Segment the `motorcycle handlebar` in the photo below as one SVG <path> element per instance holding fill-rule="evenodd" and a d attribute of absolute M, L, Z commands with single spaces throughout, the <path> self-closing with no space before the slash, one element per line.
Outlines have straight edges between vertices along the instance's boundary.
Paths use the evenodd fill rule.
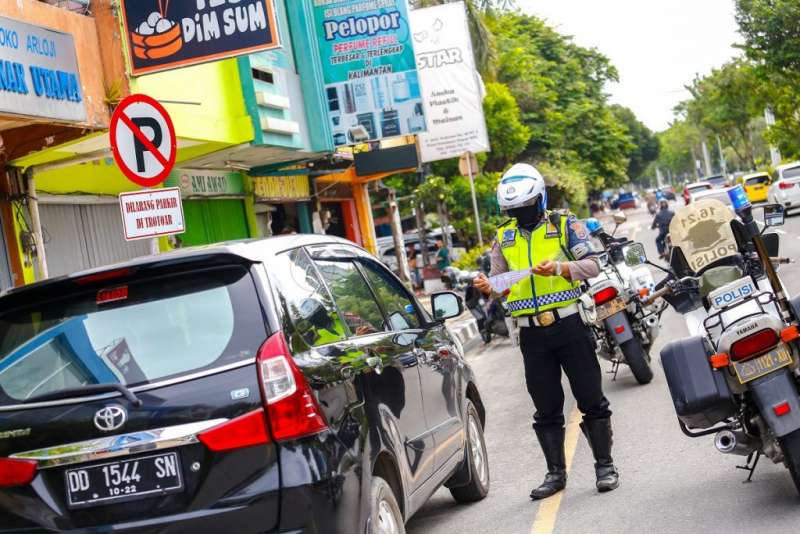
<path fill-rule="evenodd" d="M 672 293 L 674 289 L 668 285 L 663 288 L 650 295 L 647 299 L 643 300 L 643 305 L 648 306 L 652 304 L 657 300 L 662 297 Z"/>
<path fill-rule="evenodd" d="M 792 258 L 780 257 L 770 257 L 770 261 L 777 264 L 788 264 L 795 263 L 795 260 L 791 259 Z"/>

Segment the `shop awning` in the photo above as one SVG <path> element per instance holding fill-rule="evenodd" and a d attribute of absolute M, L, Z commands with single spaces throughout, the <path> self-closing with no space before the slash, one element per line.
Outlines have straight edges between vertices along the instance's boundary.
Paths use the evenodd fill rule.
<path fill-rule="evenodd" d="M 352 184 L 364 184 L 379 180 L 398 174 L 415 172 L 416 168 L 399 169 L 394 171 L 381 173 L 365 176 L 357 176 L 354 164 L 343 171 L 330 174 L 316 175 L 315 180 L 323 182 L 340 182 Z"/>

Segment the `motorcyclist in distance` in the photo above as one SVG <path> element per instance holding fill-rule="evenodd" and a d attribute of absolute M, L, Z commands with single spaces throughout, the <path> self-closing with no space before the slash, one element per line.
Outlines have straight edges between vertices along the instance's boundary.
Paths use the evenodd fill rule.
<path fill-rule="evenodd" d="M 666 244 L 666 239 L 669 232 L 669 226 L 675 214 L 669 207 L 669 203 L 665 198 L 659 201 L 659 210 L 654 219 L 650 229 L 658 229 L 659 232 L 656 238 L 656 244 L 660 259 L 670 260 L 666 256 L 667 245 Z"/>

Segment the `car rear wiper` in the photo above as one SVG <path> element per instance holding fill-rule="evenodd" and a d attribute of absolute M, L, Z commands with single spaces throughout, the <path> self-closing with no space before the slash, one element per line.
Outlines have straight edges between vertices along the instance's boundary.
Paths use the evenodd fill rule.
<path fill-rule="evenodd" d="M 122 384 L 114 383 L 105 383 L 103 384 L 92 384 L 78 387 L 70 388 L 31 397 L 25 400 L 24 403 L 31 403 L 85 396 L 96 394 L 116 391 L 126 398 L 130 403 L 137 407 L 142 405 L 142 401 L 129 389 Z"/>

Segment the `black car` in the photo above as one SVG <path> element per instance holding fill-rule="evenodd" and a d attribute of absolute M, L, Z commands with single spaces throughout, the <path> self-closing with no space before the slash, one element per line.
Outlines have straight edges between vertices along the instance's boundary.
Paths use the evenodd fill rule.
<path fill-rule="evenodd" d="M 287 236 L 271 239 L 184 250 L 42 282 L 4 294 L 0 304 L 0 532 L 77 531 L 318 533 L 404 532 L 404 523 L 443 484 L 460 503 L 481 500 L 489 491 L 489 472 L 483 434 L 485 412 L 473 374 L 459 344 L 444 327 L 444 319 L 461 314 L 462 302 L 451 292 L 433 296 L 431 317 L 393 274 L 366 252 L 348 242 L 324 236 Z"/>

